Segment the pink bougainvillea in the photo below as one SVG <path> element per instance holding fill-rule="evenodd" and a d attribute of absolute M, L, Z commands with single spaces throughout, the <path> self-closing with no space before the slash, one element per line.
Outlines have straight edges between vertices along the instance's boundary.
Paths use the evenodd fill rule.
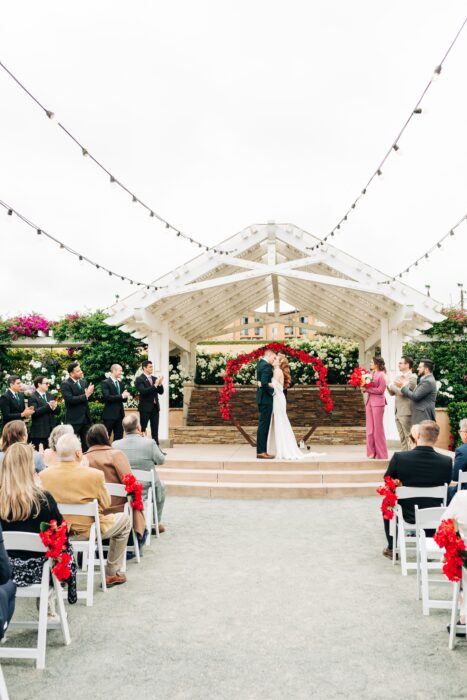
<path fill-rule="evenodd" d="M 39 331 L 46 333 L 48 333 L 53 324 L 42 316 L 38 314 L 31 314 L 27 316 L 18 316 L 8 321 L 8 331 L 13 340 L 15 340 L 19 337 L 37 337 Z"/>

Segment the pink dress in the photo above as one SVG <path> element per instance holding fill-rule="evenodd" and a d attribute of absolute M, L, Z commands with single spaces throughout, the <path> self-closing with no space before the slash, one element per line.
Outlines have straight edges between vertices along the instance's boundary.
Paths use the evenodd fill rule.
<path fill-rule="evenodd" d="M 386 383 L 384 372 L 378 371 L 373 371 L 373 386 L 369 387 L 364 387 L 364 391 L 367 393 L 368 397 L 366 405 L 366 434 L 367 456 L 379 459 L 388 459 L 387 445 L 384 431 L 383 420 L 386 401 L 385 397 Z"/>

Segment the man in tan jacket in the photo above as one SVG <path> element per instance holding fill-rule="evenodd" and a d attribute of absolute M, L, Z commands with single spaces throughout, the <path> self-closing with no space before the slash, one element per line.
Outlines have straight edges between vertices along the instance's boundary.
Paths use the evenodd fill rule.
<path fill-rule="evenodd" d="M 44 489 L 51 493 L 58 503 L 85 504 L 97 499 L 99 510 L 99 518 L 102 537 L 109 540 L 109 547 L 106 566 L 106 582 L 108 587 L 125 583 L 127 577 L 119 572 L 122 567 L 131 524 L 128 515 L 121 513 L 104 515 L 104 510 L 110 506 L 111 499 L 105 485 L 104 474 L 98 470 L 81 464 L 82 454 L 80 440 L 73 434 L 65 434 L 58 441 L 56 447 L 58 462 L 42 472 L 41 479 Z M 72 533 L 81 539 L 88 537 L 93 519 L 89 516 L 68 515 L 64 514 Z"/>
<path fill-rule="evenodd" d="M 399 362 L 399 367 L 400 373 L 393 382 L 388 385 L 388 390 L 391 395 L 395 396 L 395 415 L 396 425 L 399 433 L 402 449 L 402 451 L 408 451 L 410 448 L 409 436 L 412 425 L 412 408 L 410 399 L 402 394 L 400 385 L 408 382 L 407 386 L 412 390 L 417 386 L 417 376 L 412 372 L 413 364 L 413 360 L 410 356 L 403 355 Z"/>

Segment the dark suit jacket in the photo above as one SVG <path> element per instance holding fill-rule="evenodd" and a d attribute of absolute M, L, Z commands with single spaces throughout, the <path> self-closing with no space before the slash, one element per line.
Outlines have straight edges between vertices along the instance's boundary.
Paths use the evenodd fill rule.
<path fill-rule="evenodd" d="M 23 420 L 21 414 L 25 409 L 25 403 L 24 396 L 21 392 L 19 395 L 19 400 L 18 402 L 11 391 L 7 390 L 0 400 L 0 406 L 2 415 L 3 425 L 5 425 L 9 422 L 15 420 Z"/>
<path fill-rule="evenodd" d="M 272 365 L 262 358 L 257 365 L 256 373 L 257 381 L 261 383 L 261 387 L 258 387 L 256 393 L 256 402 L 259 406 L 264 403 L 268 404 L 272 403 L 274 391 L 272 387 L 268 387 L 273 377 L 273 369 Z"/>
<path fill-rule="evenodd" d="M 42 399 L 39 393 L 36 390 L 30 397 L 28 403 L 29 406 L 33 406 L 35 410 L 31 417 L 30 438 L 48 438 L 56 423 L 55 416 L 61 411 L 59 406 L 54 410 L 52 410 L 48 403 Z M 47 391 L 47 401 L 52 400 L 52 395 Z"/>
<path fill-rule="evenodd" d="M 103 420 L 116 420 L 124 417 L 124 401 L 127 401 L 121 395 L 126 388 L 123 382 L 119 380 L 120 393 L 118 393 L 113 379 L 107 378 L 101 383 L 104 406 L 102 417 Z"/>
<path fill-rule="evenodd" d="M 91 418 L 88 404 L 88 400 L 83 390 L 88 386 L 88 382 L 83 379 L 80 380 L 81 390 L 77 385 L 75 381 L 69 378 L 61 384 L 61 392 L 63 396 L 65 404 L 65 422 L 74 426 L 91 425 Z"/>
<path fill-rule="evenodd" d="M 455 455 L 453 469 L 452 480 L 457 482 L 459 479 L 459 471 L 467 471 L 467 443 L 463 443 L 462 445 L 455 450 Z M 467 488 L 467 485 L 463 483 L 463 488 Z"/>
<path fill-rule="evenodd" d="M 435 451 L 433 447 L 425 446 L 418 446 L 413 450 L 395 453 L 391 459 L 385 475 L 400 480 L 403 486 L 412 487 L 434 487 L 450 483 L 452 470 L 452 459 Z M 440 506 L 440 500 L 431 498 L 413 498 L 400 501 L 404 518 L 409 523 L 415 523 L 414 504 L 418 505 L 419 509 Z"/>
<path fill-rule="evenodd" d="M 136 378 L 135 383 L 136 388 L 140 397 L 139 404 L 139 409 L 140 413 L 150 413 L 154 407 L 159 411 L 159 404 L 158 395 L 162 395 L 164 393 L 164 389 L 162 385 L 156 386 L 153 385 L 144 373 L 143 373 Z M 152 381 L 155 382 L 156 378 L 152 376 Z"/>

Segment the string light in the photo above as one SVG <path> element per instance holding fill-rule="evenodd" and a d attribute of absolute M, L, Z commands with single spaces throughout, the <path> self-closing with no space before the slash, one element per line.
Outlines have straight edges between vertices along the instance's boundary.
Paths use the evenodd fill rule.
<path fill-rule="evenodd" d="M 120 277 L 121 280 L 140 286 L 146 286 L 148 290 L 151 289 L 155 291 L 168 288 L 165 286 L 148 285 L 124 276 L 101 265 L 79 252 L 73 249 L 46 231 L 42 228 L 40 228 L 26 217 L 9 205 L 0 200 L 0 204 L 6 211 L 9 216 L 15 215 L 24 223 L 31 228 L 35 230 L 38 235 L 43 235 L 54 243 L 58 245 L 60 250 L 65 250 L 69 253 L 77 258 L 81 262 L 85 262 L 100 270 L 107 272 L 109 276 L 113 276 Z"/>
<path fill-rule="evenodd" d="M 403 271 L 392 277 L 391 279 L 380 282 L 377 284 L 389 284 L 395 281 L 397 277 L 401 278 L 401 277 L 409 272 L 412 268 L 417 267 L 419 263 L 423 260 L 429 259 L 431 253 L 441 248 L 444 241 L 449 238 L 455 235 L 456 229 L 460 227 L 462 223 L 467 220 L 467 213 L 440 239 L 427 251 L 417 259 Z"/>
<path fill-rule="evenodd" d="M 128 194 L 132 196 L 132 201 L 138 204 L 150 212 L 150 216 L 157 218 L 160 222 L 164 223 L 167 229 L 171 229 L 186 240 L 193 244 L 203 247 L 203 244 L 177 229 L 135 195 L 121 182 L 96 158 L 90 152 L 60 121 L 57 121 L 57 125 L 74 144 L 78 146 L 83 156 L 88 156 L 91 161 L 102 171 L 109 177 L 111 183 L 116 185 Z M 49 119 L 53 120 L 55 116 L 54 112 L 46 108 L 24 85 L 0 60 L 0 66 L 33 101 L 39 106 Z M 219 248 L 209 248 L 209 250 L 215 253 L 220 253 Z M 230 251 L 223 251 L 226 255 L 237 252 L 235 249 Z"/>
<path fill-rule="evenodd" d="M 400 150 L 399 142 L 414 115 L 418 115 L 422 114 L 421 103 L 432 84 L 440 76 L 444 62 L 456 43 L 462 31 L 467 23 L 467 16 L 460 27 L 440 62 L 436 67 L 429 81 L 422 92 L 417 102 L 404 123 L 397 136 L 392 142 L 390 147 L 386 153 L 378 166 L 373 172 L 367 183 L 360 193 L 354 200 L 345 214 L 323 239 L 326 240 L 330 233 L 342 230 L 340 225 L 347 221 L 347 216 L 367 193 L 368 188 L 372 185 L 375 178 L 382 176 L 383 167 L 391 154 L 396 153 Z M 306 246 L 308 250 L 313 251 L 317 249 L 320 244 L 318 243 L 311 246 Z"/>

